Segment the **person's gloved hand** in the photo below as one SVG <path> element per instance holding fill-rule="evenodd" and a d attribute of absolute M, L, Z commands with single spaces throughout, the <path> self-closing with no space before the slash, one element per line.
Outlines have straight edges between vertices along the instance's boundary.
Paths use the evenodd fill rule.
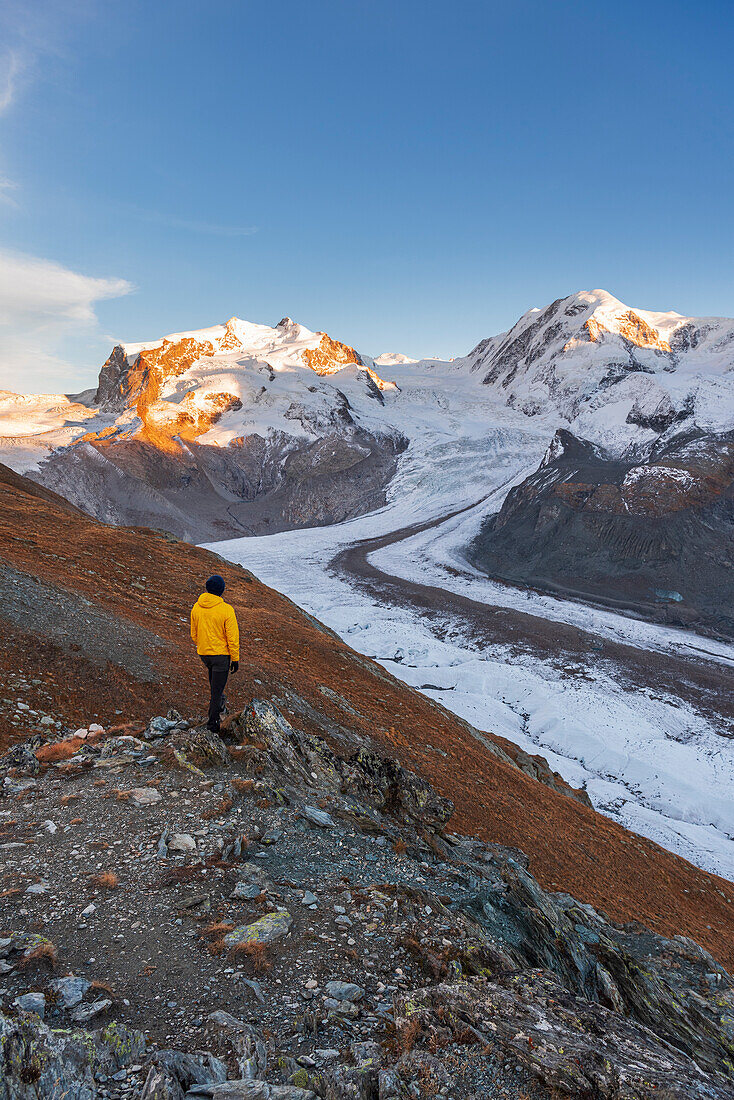
<path fill-rule="evenodd" d="M 232 661 L 230 665 L 230 672 L 235 674 L 238 670 L 239 666 L 239 661 Z"/>

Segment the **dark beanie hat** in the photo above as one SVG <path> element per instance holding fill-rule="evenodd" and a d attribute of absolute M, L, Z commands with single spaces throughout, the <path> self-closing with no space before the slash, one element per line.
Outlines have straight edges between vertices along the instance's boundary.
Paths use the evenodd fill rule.
<path fill-rule="evenodd" d="M 223 578 L 219 575 L 212 575 L 206 582 L 205 587 L 207 592 L 216 596 L 222 596 L 226 586 Z"/>

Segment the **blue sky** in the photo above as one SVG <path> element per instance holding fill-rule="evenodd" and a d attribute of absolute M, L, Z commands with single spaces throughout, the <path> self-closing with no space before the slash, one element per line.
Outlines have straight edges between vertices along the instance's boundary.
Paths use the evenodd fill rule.
<path fill-rule="evenodd" d="M 616 2 L 521 0 L 447 3 L 409 0 L 209 1 L 4 0 L 0 7 L 0 386 L 22 390 L 74 389 L 90 383 L 113 339 L 141 340 L 238 316 L 274 325 L 284 313 L 373 354 L 394 349 L 416 356 L 462 354 L 483 337 L 506 328 L 526 309 L 580 289 L 602 286 L 632 305 L 697 314 L 734 314 L 732 168 L 734 10 L 730 2 Z"/>

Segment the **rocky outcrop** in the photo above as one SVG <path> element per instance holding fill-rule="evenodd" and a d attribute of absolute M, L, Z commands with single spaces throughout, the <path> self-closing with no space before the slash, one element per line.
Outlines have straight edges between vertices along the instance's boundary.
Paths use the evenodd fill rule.
<path fill-rule="evenodd" d="M 116 345 L 101 368 L 94 400 L 96 405 L 116 411 L 122 409 L 125 405 L 130 389 L 127 382 L 127 377 L 131 368 L 125 348 L 121 345 Z"/>
<path fill-rule="evenodd" d="M 98 1095 L 96 1078 L 113 1074 L 143 1056 L 146 1045 L 144 1036 L 117 1023 L 95 1032 L 67 1031 L 58 1032 L 50 1029 L 33 1013 L 21 1013 L 13 1019 L 0 1013 L 0 1100 L 94 1100 Z"/>
<path fill-rule="evenodd" d="M 664 437 L 649 448 L 646 457 L 624 460 L 611 457 L 600 448 L 561 429 L 537 471 L 509 493 L 499 513 L 490 517 L 469 549 L 470 561 L 491 575 L 518 584 L 627 608 L 653 619 L 691 627 L 727 638 L 734 637 L 734 620 L 730 612 L 734 596 L 734 432 L 715 434 L 693 429 Z M 662 401 L 646 420 L 669 420 L 671 409 Z"/>
<path fill-rule="evenodd" d="M 469 1033 L 488 1047 L 499 1045 L 507 1055 L 512 1055 L 551 1088 L 565 1095 L 612 1100 L 640 1100 L 644 1097 L 665 1097 L 669 1100 L 728 1100 L 734 1096 L 734 1086 L 702 1071 L 693 1058 L 684 1057 L 644 1027 L 619 1014 L 573 995 L 550 975 L 538 970 L 504 976 L 495 982 L 483 978 L 418 990 L 399 998 L 396 1008 L 396 1024 L 400 1030 L 437 1047 L 451 1038 Z"/>
<path fill-rule="evenodd" d="M 255 700 L 245 712 L 225 721 L 224 726 L 228 736 L 261 744 L 272 767 L 304 785 L 356 796 L 374 808 L 404 821 L 430 828 L 442 827 L 453 813 L 453 805 L 449 800 L 438 795 L 425 780 L 371 749 L 363 748 L 347 759 L 336 755 L 324 739 L 296 730 L 272 704 Z"/>
<path fill-rule="evenodd" d="M 346 365 L 351 364 L 364 365 L 362 359 L 354 348 L 335 340 L 323 332 L 319 345 L 316 349 L 306 349 L 303 353 L 304 362 L 317 374 L 331 374 L 339 371 Z"/>

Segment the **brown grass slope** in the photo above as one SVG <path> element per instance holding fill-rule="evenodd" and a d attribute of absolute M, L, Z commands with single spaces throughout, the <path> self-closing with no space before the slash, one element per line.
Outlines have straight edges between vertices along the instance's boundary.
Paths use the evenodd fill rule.
<path fill-rule="evenodd" d="M 35 485 L 0 469 L 0 679 L 4 670 L 39 679 L 69 723 L 142 721 L 173 706 L 188 714 L 203 710 L 205 679 L 188 637 L 188 613 L 207 574 L 222 571 L 241 624 L 242 656 L 239 675 L 231 680 L 230 696 L 235 704 L 294 692 L 321 713 L 373 739 L 383 750 L 420 773 L 455 802 L 454 829 L 524 850 L 530 857 L 531 869 L 545 888 L 567 891 L 621 921 L 639 920 L 662 934 L 686 934 L 705 946 L 730 968 L 734 963 L 734 887 L 631 833 L 576 800 L 546 786 L 489 752 L 460 720 L 350 649 L 282 596 L 208 552 L 143 529 L 112 528 L 87 518 Z M 285 709 L 288 717 L 303 729 L 304 718 Z M 0 727 L 0 741 L 12 738 L 11 726 Z M 487 735 L 493 743 L 507 750 L 506 741 Z"/>

